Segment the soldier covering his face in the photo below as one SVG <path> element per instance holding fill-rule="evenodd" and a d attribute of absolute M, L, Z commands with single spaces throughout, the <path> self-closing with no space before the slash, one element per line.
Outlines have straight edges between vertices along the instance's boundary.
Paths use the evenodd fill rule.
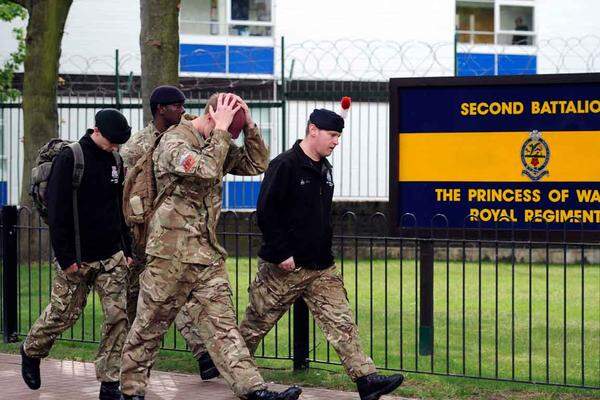
<path fill-rule="evenodd" d="M 121 376 L 124 399 L 143 399 L 149 375 L 164 334 L 183 305 L 187 303 L 190 316 L 221 374 L 239 397 L 250 399 L 278 400 L 296 400 L 300 394 L 300 388 L 293 387 L 281 393 L 266 390 L 266 386 L 238 330 L 231 297 L 231 290 L 225 265 L 226 252 L 217 241 L 216 229 L 222 205 L 222 179 L 225 174 L 256 175 L 266 170 L 268 151 L 246 105 L 241 98 L 231 94 L 220 94 L 211 98 L 205 114 L 190 121 L 184 119 L 165 133 L 154 153 L 154 171 L 158 193 L 169 193 L 163 196 L 150 222 L 148 241 L 146 248 L 147 264 L 140 277 L 140 292 L 138 300 L 138 312 L 124 345 Z M 238 109 L 244 109 L 246 117 L 244 147 L 236 146 L 227 130 Z"/>
<path fill-rule="evenodd" d="M 120 152 L 123 158 L 125 168 L 131 170 L 142 156 L 152 148 L 158 135 L 175 125 L 179 124 L 182 118 L 190 120 L 196 117 L 184 114 L 185 94 L 176 87 L 167 85 L 155 87 L 150 97 L 150 104 L 153 120 L 142 130 L 134 134 L 126 144 L 121 147 Z M 177 328 L 185 340 L 193 355 L 198 361 L 201 379 L 210 379 L 215 377 L 219 374 L 206 349 L 201 339 L 197 329 L 192 322 L 187 306 L 183 305 L 174 322 Z M 129 325 L 135 320 L 139 290 L 139 277 L 145 266 L 145 254 L 135 254 L 135 263 L 129 269 L 129 281 L 127 297 L 127 310 Z"/>

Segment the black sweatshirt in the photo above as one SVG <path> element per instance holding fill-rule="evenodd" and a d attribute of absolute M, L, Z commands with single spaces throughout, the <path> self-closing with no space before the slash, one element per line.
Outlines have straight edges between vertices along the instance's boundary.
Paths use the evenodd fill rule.
<path fill-rule="evenodd" d="M 270 163 L 262 182 L 257 205 L 257 221 L 263 235 L 263 244 L 258 255 L 268 262 L 279 263 L 293 255 L 296 266 L 309 269 L 324 269 L 333 265 L 332 242 L 331 207 L 334 187 L 333 185 L 331 164 L 324 158 L 318 164 L 311 160 L 302 150 L 298 140 L 291 149 L 281 154 Z"/>
<path fill-rule="evenodd" d="M 78 193 L 78 207 L 82 262 L 92 262 L 106 259 L 122 249 L 127 256 L 131 256 L 131 240 L 123 216 L 121 207 L 123 182 L 123 171 L 117 171 L 116 161 L 112 153 L 103 150 L 95 144 L 88 132 L 80 141 L 84 157 L 84 171 Z M 54 159 L 47 189 L 48 219 L 53 250 L 60 267 L 64 270 L 76 262 L 72 191 L 72 177 L 74 165 L 74 157 L 71 148 L 66 148 Z"/>

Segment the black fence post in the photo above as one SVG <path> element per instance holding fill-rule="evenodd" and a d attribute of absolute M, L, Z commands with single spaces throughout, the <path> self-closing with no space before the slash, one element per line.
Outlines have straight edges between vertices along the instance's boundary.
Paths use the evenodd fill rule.
<path fill-rule="evenodd" d="M 2 206 L 2 222 L 3 226 L 2 233 L 3 291 L 3 339 L 4 343 L 18 342 L 18 321 L 17 306 L 18 302 L 17 293 L 17 287 L 18 283 L 17 276 L 17 233 L 16 229 L 17 221 L 17 206 Z"/>
<path fill-rule="evenodd" d="M 293 315 L 294 322 L 293 331 L 293 366 L 295 371 L 304 370 L 309 369 L 309 363 L 308 359 L 309 353 L 309 314 L 307 305 L 303 299 L 300 298 L 295 301 Z"/>
<path fill-rule="evenodd" d="M 286 99 L 287 95 L 286 90 L 285 67 L 285 40 L 283 36 L 281 38 L 281 94 L 282 116 L 282 121 L 281 130 L 282 134 L 281 139 L 282 139 L 281 148 L 281 152 L 285 152 L 287 149 L 286 113 Z"/>
<path fill-rule="evenodd" d="M 120 86 L 119 65 L 119 49 L 115 49 L 115 108 L 119 110 L 121 110 L 121 99 Z"/>
<path fill-rule="evenodd" d="M 433 352 L 433 271 L 434 251 L 433 240 L 420 240 L 420 309 L 419 344 L 419 355 L 431 355 Z"/>

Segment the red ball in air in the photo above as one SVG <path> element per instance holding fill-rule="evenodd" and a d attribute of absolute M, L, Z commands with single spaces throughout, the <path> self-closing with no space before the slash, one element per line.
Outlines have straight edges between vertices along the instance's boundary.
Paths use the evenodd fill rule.
<path fill-rule="evenodd" d="M 347 96 L 343 96 L 341 100 L 341 105 L 342 109 L 346 110 L 350 108 L 351 104 L 351 98 Z"/>

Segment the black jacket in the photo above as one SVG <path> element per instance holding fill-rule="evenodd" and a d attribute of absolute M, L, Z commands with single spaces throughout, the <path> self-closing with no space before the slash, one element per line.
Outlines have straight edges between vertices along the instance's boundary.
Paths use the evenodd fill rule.
<path fill-rule="evenodd" d="M 263 234 L 263 244 L 258 255 L 267 262 L 280 263 L 293 255 L 296 266 L 309 269 L 324 269 L 333 265 L 332 242 L 331 207 L 334 188 L 331 165 L 325 158 L 318 164 L 312 161 L 302 150 L 298 140 L 291 149 L 281 154 L 270 163 L 263 180 L 258 198 L 257 211 L 258 224 Z"/>
<path fill-rule="evenodd" d="M 103 150 L 94 143 L 88 133 L 80 141 L 84 157 L 84 171 L 78 193 L 78 207 L 79 213 L 82 261 L 93 262 L 108 258 L 119 250 L 124 250 L 126 255 L 131 256 L 131 239 L 121 211 L 123 171 L 117 171 L 116 161 L 111 153 Z M 66 148 L 54 159 L 47 189 L 48 219 L 53 250 L 60 267 L 64 269 L 76 262 L 72 193 L 72 180 L 74 157 L 71 148 Z"/>

